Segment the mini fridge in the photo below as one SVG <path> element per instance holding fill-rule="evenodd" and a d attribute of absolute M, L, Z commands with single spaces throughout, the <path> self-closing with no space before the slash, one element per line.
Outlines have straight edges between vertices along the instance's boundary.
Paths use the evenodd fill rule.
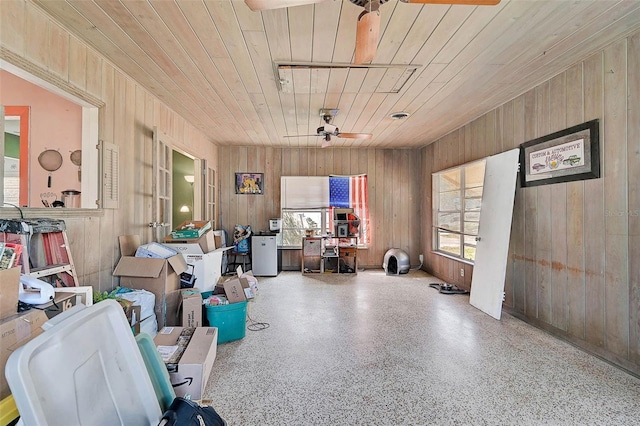
<path fill-rule="evenodd" d="M 252 254 L 252 272 L 254 276 L 277 276 L 278 272 L 278 255 L 276 235 L 256 235 L 252 236 L 251 246 Z"/>

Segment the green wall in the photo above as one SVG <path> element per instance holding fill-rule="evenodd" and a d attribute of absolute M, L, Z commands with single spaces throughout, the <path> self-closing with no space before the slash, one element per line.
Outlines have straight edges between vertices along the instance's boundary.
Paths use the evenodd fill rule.
<path fill-rule="evenodd" d="M 5 133 L 5 156 L 12 158 L 19 158 L 20 146 L 19 136 L 9 133 Z"/>
<path fill-rule="evenodd" d="M 193 185 L 184 180 L 184 175 L 194 175 L 194 168 L 195 170 L 194 160 L 176 151 L 173 151 L 173 159 L 172 180 L 173 178 L 172 193 L 173 206 L 172 213 L 172 229 L 174 229 L 183 222 L 188 220 L 192 220 L 193 216 Z M 179 208 L 184 205 L 189 206 L 190 212 L 182 213 Z"/>

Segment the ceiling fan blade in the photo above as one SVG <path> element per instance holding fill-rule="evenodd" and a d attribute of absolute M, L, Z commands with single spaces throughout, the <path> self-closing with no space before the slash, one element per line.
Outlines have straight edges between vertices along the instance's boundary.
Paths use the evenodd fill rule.
<path fill-rule="evenodd" d="M 331 0 L 245 0 L 245 2 L 249 8 L 253 11 L 267 10 L 283 8 L 318 3 L 319 3 Z"/>
<path fill-rule="evenodd" d="M 345 138 L 364 139 L 370 139 L 374 136 L 373 135 L 369 133 L 344 133 L 340 132 L 337 136 L 341 138 Z"/>
<path fill-rule="evenodd" d="M 486 5 L 496 5 L 500 3 L 500 0 L 399 0 L 404 3 L 427 4 L 443 4 L 466 5 L 475 5 L 479 6 Z"/>
<path fill-rule="evenodd" d="M 365 10 L 359 16 L 357 24 L 356 43 L 354 64 L 364 64 L 372 62 L 376 53 L 379 35 L 380 21 L 380 11 L 370 11 Z"/>
<path fill-rule="evenodd" d="M 312 135 L 286 135 L 282 137 L 287 138 L 305 137 L 322 136 L 324 135 L 314 134 Z"/>

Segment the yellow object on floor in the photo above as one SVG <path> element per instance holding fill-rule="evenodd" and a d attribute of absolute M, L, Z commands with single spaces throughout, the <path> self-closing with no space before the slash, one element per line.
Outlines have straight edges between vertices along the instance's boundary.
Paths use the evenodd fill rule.
<path fill-rule="evenodd" d="M 0 425 L 5 426 L 9 424 L 15 420 L 19 417 L 19 413 L 15 404 L 13 396 L 9 394 L 9 396 L 0 401 Z"/>

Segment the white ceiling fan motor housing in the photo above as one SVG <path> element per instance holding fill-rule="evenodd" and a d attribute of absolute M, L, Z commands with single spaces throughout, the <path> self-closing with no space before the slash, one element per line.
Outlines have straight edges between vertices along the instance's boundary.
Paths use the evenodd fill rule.
<path fill-rule="evenodd" d="M 334 125 L 328 123 L 323 126 L 324 128 L 324 132 L 332 134 L 335 134 L 337 129 L 338 128 Z"/>

